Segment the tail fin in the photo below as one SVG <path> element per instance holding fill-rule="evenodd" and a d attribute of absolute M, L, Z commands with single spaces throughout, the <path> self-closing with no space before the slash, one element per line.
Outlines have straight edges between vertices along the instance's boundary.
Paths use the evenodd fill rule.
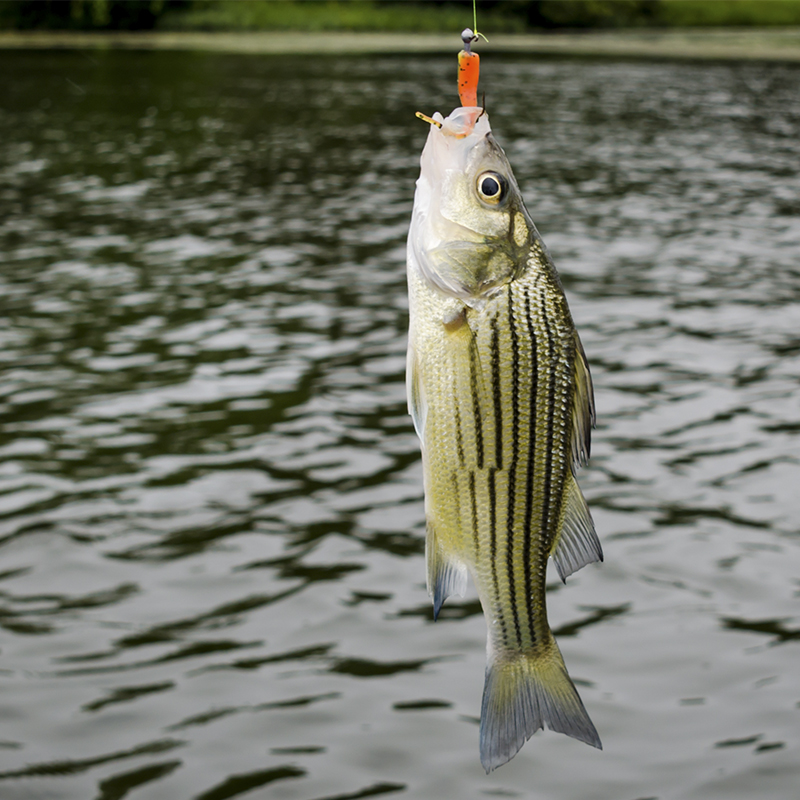
<path fill-rule="evenodd" d="M 482 764 L 488 773 L 510 760 L 536 731 L 546 726 L 551 730 L 564 733 L 597 748 L 603 749 L 599 737 L 568 674 L 562 656 L 553 638 L 547 649 L 534 656 L 524 652 L 502 651 L 495 654 L 490 652 L 486 672 L 481 715 L 480 743 Z"/>

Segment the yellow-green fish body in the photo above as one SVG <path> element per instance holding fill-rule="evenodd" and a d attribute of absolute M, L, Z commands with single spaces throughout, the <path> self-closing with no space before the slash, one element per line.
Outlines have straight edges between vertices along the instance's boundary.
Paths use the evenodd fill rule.
<path fill-rule="evenodd" d="M 436 114 L 422 158 L 408 247 L 410 322 L 408 365 L 409 407 L 422 443 L 427 527 L 426 559 L 435 615 L 448 595 L 464 592 L 467 572 L 473 576 L 488 625 L 488 658 L 481 719 L 481 760 L 487 772 L 508 761 L 535 731 L 545 726 L 601 748 L 599 738 L 568 675 L 546 617 L 545 582 L 548 557 L 553 556 L 562 579 L 589 562 L 602 560 L 602 550 L 573 471 L 587 459 L 594 416 L 591 378 L 557 273 L 525 207 L 505 154 L 492 138 L 487 117 L 479 109 L 459 108 L 445 120 Z"/>

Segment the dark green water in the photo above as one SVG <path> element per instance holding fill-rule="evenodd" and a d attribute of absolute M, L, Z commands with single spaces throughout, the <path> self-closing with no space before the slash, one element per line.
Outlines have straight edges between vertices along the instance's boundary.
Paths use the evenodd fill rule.
<path fill-rule="evenodd" d="M 478 763 L 477 724 L 484 667 L 484 622 L 474 596 L 448 603 L 434 625 L 424 586 L 422 480 L 417 443 L 405 410 L 405 239 L 425 127 L 412 113 L 452 109 L 455 58 L 299 58 L 95 52 L 0 53 L 0 392 L 0 796 L 5 800 L 221 800 L 234 797 L 312 800 L 390 795 L 441 800 L 494 796 L 560 800 L 787 800 L 800 780 L 800 465 L 800 70 L 780 66 L 484 59 L 484 85 L 493 126 L 561 272 L 594 374 L 599 416 L 591 465 L 581 477 L 607 556 L 560 586 L 553 572 L 550 611 L 566 660 L 606 747 L 602 753 L 550 732 L 537 734 L 510 765 L 487 777 Z"/>

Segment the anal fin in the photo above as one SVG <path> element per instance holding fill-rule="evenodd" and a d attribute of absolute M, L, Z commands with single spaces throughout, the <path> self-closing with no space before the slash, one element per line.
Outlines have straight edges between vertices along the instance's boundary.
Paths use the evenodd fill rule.
<path fill-rule="evenodd" d="M 555 542 L 551 553 L 560 577 L 565 582 L 567 577 L 587 564 L 593 562 L 603 562 L 602 548 L 596 533 L 589 509 L 574 476 L 570 475 L 566 485 L 562 506 L 563 510 L 560 533 Z"/>
<path fill-rule="evenodd" d="M 467 568 L 461 561 L 445 552 L 438 541 L 433 528 L 429 523 L 426 540 L 426 554 L 428 590 L 433 600 L 434 612 L 434 621 L 438 618 L 439 611 L 446 598 L 455 594 L 463 597 L 466 591 L 467 575 Z"/>

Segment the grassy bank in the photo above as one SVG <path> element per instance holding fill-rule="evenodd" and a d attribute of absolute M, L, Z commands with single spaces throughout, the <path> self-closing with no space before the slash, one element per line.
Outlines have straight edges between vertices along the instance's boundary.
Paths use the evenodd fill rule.
<path fill-rule="evenodd" d="M 0 48 L 103 48 L 187 50 L 261 54 L 307 54 L 311 55 L 377 53 L 455 53 L 460 45 L 457 34 L 341 33 L 334 36 L 327 33 L 289 32 L 268 33 L 150 32 L 95 33 L 89 32 L 52 32 L 0 33 Z M 499 34 L 478 46 L 481 53 L 503 52 L 536 55 L 653 59 L 800 61 L 800 28 L 787 29 L 640 31 L 592 32 L 558 32 L 547 34 Z"/>
<path fill-rule="evenodd" d="M 437 5 L 421 2 L 377 2 L 373 0 L 340 0 L 332 2 L 316 2 L 312 0 L 270 0 L 266 2 L 233 0 L 204 2 L 200 0 L 189 7 L 168 11 L 159 21 L 157 29 L 175 31 L 293 31 L 306 32 L 329 31 L 374 32 L 413 32 L 440 33 L 444 31 L 460 31 L 473 23 L 472 3 Z M 524 32 L 527 24 L 522 16 L 490 10 L 481 9 L 480 26 L 495 32 Z"/>
<path fill-rule="evenodd" d="M 0 30 L 128 30 L 253 32 L 258 31 L 287 31 L 418 32 L 437 33 L 459 29 L 472 24 L 472 0 L 266 0 L 48 0 L 3 0 L 0 4 Z M 664 28 L 800 26 L 800 0 L 478 0 L 478 27 L 489 34 L 582 29 L 660 29 Z"/>

